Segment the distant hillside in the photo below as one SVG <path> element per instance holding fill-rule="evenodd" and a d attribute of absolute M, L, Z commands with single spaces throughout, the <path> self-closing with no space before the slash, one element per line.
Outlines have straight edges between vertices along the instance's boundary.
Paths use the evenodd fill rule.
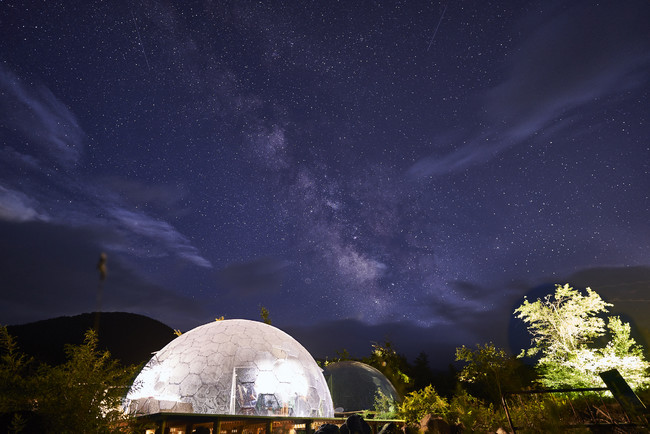
<path fill-rule="evenodd" d="M 109 350 L 113 358 L 120 360 L 124 364 L 140 364 L 148 361 L 151 357 L 153 352 L 159 350 L 176 337 L 173 329 L 158 321 L 142 315 L 120 312 L 102 312 L 100 317 L 99 336 L 99 348 L 103 350 Z M 39 361 L 54 365 L 65 362 L 65 355 L 64 348 L 65 344 L 79 344 L 83 342 L 85 332 L 94 325 L 95 313 L 86 313 L 70 317 L 61 317 L 20 325 L 7 326 L 9 333 L 16 338 L 20 350 L 32 356 Z"/>

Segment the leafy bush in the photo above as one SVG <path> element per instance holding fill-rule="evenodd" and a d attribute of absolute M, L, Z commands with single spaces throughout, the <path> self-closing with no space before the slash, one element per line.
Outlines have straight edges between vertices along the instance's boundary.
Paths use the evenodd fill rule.
<path fill-rule="evenodd" d="M 563 425 L 578 425 L 582 422 L 575 418 L 575 411 L 589 411 L 586 406 L 587 402 L 578 394 L 557 394 L 553 395 L 545 394 L 527 394 L 525 395 L 512 396 L 508 401 L 510 415 L 514 425 L 521 430 L 552 432 L 564 432 L 567 428 Z M 582 432 L 577 428 L 573 428 L 571 432 Z"/>
<path fill-rule="evenodd" d="M 39 371 L 41 383 L 38 410 L 49 422 L 54 430 L 62 432 L 73 427 L 84 427 L 85 431 L 102 432 L 110 432 L 114 423 L 124 419 L 120 404 L 135 373 L 134 367 L 122 368 L 117 361 L 111 358 L 108 351 L 102 352 L 97 349 L 97 335 L 92 329 L 86 333 L 83 345 L 67 346 L 66 351 L 68 359 L 66 363 L 57 367 L 42 366 Z"/>
<path fill-rule="evenodd" d="M 456 349 L 456 360 L 466 362 L 459 375 L 459 379 L 464 382 L 477 384 L 481 386 L 482 395 L 489 398 L 493 404 L 499 405 L 504 386 L 511 385 L 517 365 L 516 360 L 503 349 L 496 347 L 492 342 L 482 345 L 477 344 L 475 349 L 468 348 L 463 346 Z"/>
<path fill-rule="evenodd" d="M 498 427 L 508 427 L 508 422 L 503 410 L 470 395 L 464 389 L 459 388 L 450 403 L 447 418 L 448 423 L 456 425 L 462 425 L 464 429 L 470 432 L 495 432 Z"/>
<path fill-rule="evenodd" d="M 35 388 L 34 379 L 30 372 L 33 363 L 33 359 L 28 357 L 19 351 L 16 341 L 7 331 L 6 326 L 0 326 L 0 413 L 11 413 L 25 411 L 31 411 L 34 407 L 33 398 L 29 392 Z"/>
<path fill-rule="evenodd" d="M 17 429 L 29 426 L 33 428 L 35 423 L 42 427 L 39 431 L 63 433 L 72 432 L 92 432 L 99 433 L 124 432 L 132 428 L 120 406 L 123 397 L 137 370 L 135 366 L 124 367 L 111 357 L 109 352 L 103 352 L 97 349 L 98 340 L 95 332 L 90 330 L 86 333 L 84 344 L 66 346 L 67 362 L 58 366 L 41 365 L 37 368 L 33 366 L 33 361 L 19 352 L 14 340 L 8 333 L 5 327 L 0 327 L 0 343 L 2 355 L 0 359 L 0 412 L 9 415 L 13 415 L 9 426 L 2 428 Z"/>
<path fill-rule="evenodd" d="M 430 385 L 419 391 L 414 391 L 407 395 L 401 405 L 399 406 L 398 415 L 408 423 L 419 423 L 422 418 L 428 414 L 439 416 L 445 418 L 449 410 L 449 405 L 446 399 L 439 396 L 433 387 Z"/>

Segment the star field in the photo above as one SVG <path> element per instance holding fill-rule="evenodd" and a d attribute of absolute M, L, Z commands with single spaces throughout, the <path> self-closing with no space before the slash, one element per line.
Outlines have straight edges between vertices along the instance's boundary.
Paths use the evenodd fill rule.
<path fill-rule="evenodd" d="M 650 130 L 647 111 L 650 71 L 650 6 L 645 2 L 429 2 L 158 2 L 35 2 L 15 0 L 0 4 L 0 230 L 4 247 L 0 257 L 0 323 L 17 323 L 95 310 L 97 280 L 95 264 L 102 250 L 108 254 L 109 273 L 101 309 L 145 313 L 175 328 L 190 328 L 218 317 L 258 319 L 260 305 L 268 307 L 275 324 L 311 341 L 320 352 L 390 336 L 406 352 L 492 340 L 505 346 L 512 311 L 525 294 L 557 282 L 593 287 L 644 328 L 650 280 Z"/>

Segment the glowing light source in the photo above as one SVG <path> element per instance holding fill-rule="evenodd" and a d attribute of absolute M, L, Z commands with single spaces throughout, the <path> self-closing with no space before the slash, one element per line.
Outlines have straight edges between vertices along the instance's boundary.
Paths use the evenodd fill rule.
<path fill-rule="evenodd" d="M 302 417 L 333 417 L 333 406 L 329 391 L 321 370 L 310 355 L 297 341 L 278 329 L 264 323 L 245 320 L 226 320 L 206 324 L 181 335 L 156 354 L 143 369 L 128 394 L 125 404 L 128 412 L 142 414 L 149 414 L 161 411 L 218 414 L 283 415 Z"/>

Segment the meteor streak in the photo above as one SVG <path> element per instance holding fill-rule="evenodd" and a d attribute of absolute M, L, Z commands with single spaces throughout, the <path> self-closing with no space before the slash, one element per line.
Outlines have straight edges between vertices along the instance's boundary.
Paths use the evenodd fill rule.
<path fill-rule="evenodd" d="M 444 8 L 440 18 L 435 29 L 432 37 L 429 43 L 427 48 L 427 52 L 428 52 L 435 38 L 441 23 L 444 17 L 448 4 L 444 6 Z"/>

